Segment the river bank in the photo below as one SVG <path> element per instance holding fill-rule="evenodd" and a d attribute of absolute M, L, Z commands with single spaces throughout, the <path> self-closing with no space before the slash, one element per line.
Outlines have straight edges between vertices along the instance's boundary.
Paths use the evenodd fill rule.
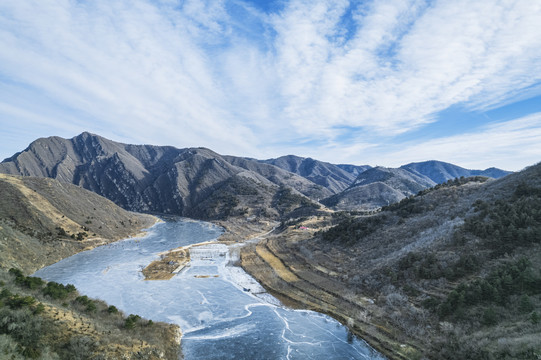
<path fill-rule="evenodd" d="M 306 359 L 352 358 L 383 359 L 379 354 L 329 316 L 306 310 L 294 310 L 283 306 L 270 295 L 250 276 L 236 265 L 240 260 L 241 243 L 227 243 L 211 241 L 221 235 L 222 229 L 212 224 L 188 220 L 158 224 L 144 239 L 129 239 L 75 255 L 41 271 L 38 275 L 50 280 L 72 283 L 88 296 L 98 297 L 128 313 L 138 314 L 145 318 L 177 324 L 183 330 L 182 351 L 186 359 L 262 359 L 277 358 Z M 140 270 L 166 249 L 190 246 L 190 266 L 184 268 L 168 281 L 145 281 Z"/>
<path fill-rule="evenodd" d="M 220 226 L 225 231 L 212 243 L 217 243 L 229 245 L 238 245 L 243 246 L 248 243 L 256 241 L 262 236 L 267 235 L 275 229 L 279 223 L 275 221 L 271 221 L 255 219 L 248 220 L 245 218 L 231 218 L 227 220 L 215 221 L 214 224 Z M 190 247 L 205 245 L 203 244 L 193 244 L 165 251 L 159 254 L 159 259 L 153 261 L 144 268 L 142 272 L 146 280 L 169 280 L 186 266 L 190 264 Z M 237 250 L 230 249 L 238 255 L 233 255 L 234 262 L 238 264 L 240 247 L 236 247 Z"/>
<path fill-rule="evenodd" d="M 370 345 L 390 359 L 410 359 L 415 357 L 418 352 L 414 345 L 401 343 L 397 340 L 396 331 L 384 321 L 381 311 L 373 299 L 354 293 L 340 282 L 337 273 L 324 267 L 320 262 L 311 259 L 309 252 L 302 254 L 303 249 L 296 249 L 294 244 L 311 238 L 314 233 L 326 225 L 324 221 L 319 223 L 312 219 L 281 230 L 279 234 L 267 236 L 256 244 L 251 244 L 242 248 L 240 266 L 258 281 L 272 294 L 290 307 L 317 311 L 331 316 L 349 328 L 353 333 L 367 341 Z"/>
<path fill-rule="evenodd" d="M 375 349 L 391 359 L 408 359 L 417 351 L 409 345 L 402 344 L 396 340 L 392 330 L 383 322 L 377 320 L 378 309 L 373 300 L 366 297 L 347 297 L 348 290 L 340 285 L 335 278 L 336 274 L 315 263 L 308 263 L 289 251 L 288 245 L 309 238 L 326 224 L 311 218 L 282 230 L 277 234 L 269 234 L 278 226 L 277 222 L 247 220 L 243 218 L 235 218 L 214 223 L 224 228 L 224 233 L 213 243 L 227 245 L 231 262 L 239 266 L 250 275 L 253 280 L 243 284 L 245 276 L 238 276 L 232 281 L 253 294 L 258 294 L 268 301 L 275 302 L 274 297 L 282 304 L 294 309 L 306 309 L 329 315 L 349 328 L 356 335 L 367 341 Z M 195 244 L 166 251 L 160 255 L 160 259 L 154 261 L 142 270 L 146 280 L 163 280 L 170 279 L 186 266 L 190 264 L 190 249 L 207 244 Z M 235 267 L 228 267 L 232 272 Z M 236 275 L 230 272 L 233 278 Z M 263 295 L 267 292 L 271 295 Z"/>

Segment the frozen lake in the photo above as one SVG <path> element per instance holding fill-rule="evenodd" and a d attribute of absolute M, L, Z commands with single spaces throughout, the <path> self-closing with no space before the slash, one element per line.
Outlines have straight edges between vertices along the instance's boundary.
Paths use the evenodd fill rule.
<path fill-rule="evenodd" d="M 178 324 L 183 331 L 182 350 L 186 359 L 384 359 L 363 341 L 351 335 L 345 327 L 330 317 L 314 312 L 287 309 L 262 289 L 260 285 L 241 269 L 231 265 L 233 253 L 223 244 L 208 244 L 190 248 L 191 264 L 169 280 L 159 281 L 144 281 L 141 269 L 157 258 L 159 253 L 174 248 L 214 240 L 221 234 L 222 229 L 209 223 L 187 220 L 156 224 L 144 238 L 128 239 L 80 253 L 38 271 L 35 275 L 50 281 L 74 284 L 82 294 L 101 299 L 121 309 L 128 314 L 133 313 L 152 320 Z"/>

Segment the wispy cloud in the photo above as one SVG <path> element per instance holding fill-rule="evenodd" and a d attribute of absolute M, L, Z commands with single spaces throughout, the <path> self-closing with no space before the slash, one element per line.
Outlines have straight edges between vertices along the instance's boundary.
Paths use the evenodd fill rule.
<path fill-rule="evenodd" d="M 525 117 L 501 123 L 487 125 L 478 130 L 452 136 L 444 137 L 417 143 L 411 142 L 390 148 L 383 152 L 380 146 L 374 147 L 371 153 L 367 155 L 376 160 L 377 165 L 398 166 L 408 163 L 433 159 L 450 162 L 471 169 L 483 169 L 490 165 L 513 171 L 517 171 L 541 161 L 541 113 L 536 113 Z"/>
<path fill-rule="evenodd" d="M 82 130 L 90 130 L 117 140 L 182 146 L 208 146 L 219 152 L 260 157 L 276 156 L 291 150 L 309 156 L 336 153 L 335 161 L 371 162 L 389 157 L 366 158 L 372 149 L 393 153 L 393 137 L 438 120 L 437 113 L 457 103 L 479 112 L 522 97 L 541 95 L 541 3 L 533 1 L 447 1 L 391 0 L 370 2 L 289 0 L 277 12 L 269 12 L 243 0 L 205 1 L 200 0 L 79 1 L 4 0 L 0 5 L 0 48 L 9 50 L 0 52 L 0 122 L 14 134 L 26 133 L 30 138 L 53 134 L 71 136 Z M 435 157 L 438 139 L 417 150 L 429 152 L 422 157 Z M 518 156 L 528 151 L 512 150 L 511 145 L 505 150 Z M 533 135 L 541 125 L 533 122 L 529 131 Z M 19 149 L 1 149 L 7 156 Z M 352 129 L 351 136 L 343 137 L 345 129 Z M 518 138 L 521 129 L 511 131 Z"/>
<path fill-rule="evenodd" d="M 282 54 L 280 68 L 286 70 L 284 83 L 290 97 L 288 109 L 293 119 L 304 126 L 317 118 L 325 130 L 331 125 L 361 126 L 387 134 L 403 132 L 433 120 L 435 113 L 457 103 L 465 102 L 476 108 L 497 104 L 514 92 L 539 82 L 541 31 L 534 26 L 541 20 L 539 5 L 519 2 L 498 5 L 495 1 L 482 2 L 452 1 L 425 4 L 421 2 L 374 2 L 370 8 L 356 14 L 356 7 L 351 8 L 357 31 L 350 40 L 343 42 L 331 42 L 332 36 L 338 29 L 344 9 L 331 6 L 319 12 L 309 8 L 317 5 L 299 5 L 304 11 L 289 12 L 282 20 L 289 26 L 277 28 L 284 43 L 279 43 Z M 324 8 L 323 3 L 317 2 L 319 8 Z"/>

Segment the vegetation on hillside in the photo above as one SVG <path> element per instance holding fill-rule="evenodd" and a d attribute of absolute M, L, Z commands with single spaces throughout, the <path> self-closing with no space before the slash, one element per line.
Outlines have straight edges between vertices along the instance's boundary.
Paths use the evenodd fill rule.
<path fill-rule="evenodd" d="M 320 205 L 312 201 L 307 197 L 295 192 L 290 188 L 285 186 L 281 186 L 278 191 L 275 195 L 273 199 L 272 203 L 279 213 L 281 217 L 292 217 L 290 216 L 284 216 L 295 210 L 305 209 L 308 212 L 312 212 L 320 208 Z"/>
<path fill-rule="evenodd" d="M 538 167 L 534 167 L 523 174 L 501 182 L 488 182 L 486 177 L 459 178 L 423 191 L 370 215 L 342 214 L 338 224 L 318 233 L 314 239 L 291 244 L 288 251 L 295 252 L 298 261 L 315 262 L 326 271 L 317 275 L 325 277 L 332 273 L 336 274 L 332 281 L 340 281 L 344 289 L 335 293 L 361 308 L 358 321 L 366 321 L 365 306 L 353 299 L 369 295 L 374 301 L 374 307 L 370 307 L 371 323 L 389 329 L 396 340 L 410 345 L 414 349 L 405 357 L 410 358 L 423 357 L 443 359 L 536 359 L 541 357 L 541 345 L 538 340 L 541 333 L 541 187 Z M 315 284 L 324 284 L 320 278 Z"/>
<path fill-rule="evenodd" d="M 521 183 L 516 188 L 512 196 L 506 199 L 500 199 L 490 202 L 486 202 L 480 199 L 474 203 L 475 215 L 465 219 L 464 230 L 465 234 L 471 234 L 483 240 L 483 244 L 493 252 L 492 256 L 497 257 L 512 252 L 518 247 L 527 246 L 534 243 L 541 243 L 541 187 L 532 187 Z M 467 241 L 466 237 L 462 234 L 460 241 Z"/>
<path fill-rule="evenodd" d="M 73 285 L 65 285 L 53 282 L 47 283 L 39 278 L 25 276 L 20 270 L 13 268 L 8 272 L 0 271 L 0 352 L 2 359 L 116 359 L 132 358 L 143 359 L 177 359 L 179 347 L 176 341 L 176 326 L 162 323 L 153 323 L 133 314 L 126 316 L 113 306 L 109 306 L 102 302 L 79 294 Z"/>

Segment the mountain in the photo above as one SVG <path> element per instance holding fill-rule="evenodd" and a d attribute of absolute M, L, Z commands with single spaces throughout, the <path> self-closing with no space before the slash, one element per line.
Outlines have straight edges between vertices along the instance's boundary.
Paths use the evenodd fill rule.
<path fill-rule="evenodd" d="M 344 170 L 349 173 L 354 174 L 355 178 L 361 173 L 373 167 L 368 165 L 363 165 L 357 166 L 359 165 L 343 164 L 337 164 L 336 166 Z"/>
<path fill-rule="evenodd" d="M 335 210 L 356 211 L 369 211 L 374 210 L 383 206 L 397 202 L 404 198 L 405 196 L 401 191 L 397 190 L 386 184 L 381 182 L 377 182 L 361 186 L 351 187 L 338 194 L 332 196 L 321 201 L 326 206 Z"/>
<path fill-rule="evenodd" d="M 308 177 L 289 170 L 266 161 L 262 161 L 230 156 L 223 156 L 231 164 L 256 173 L 261 175 L 275 184 L 283 186 L 288 186 L 308 196 L 313 199 L 323 198 L 331 195 L 332 191 L 325 186 L 317 183 Z"/>
<path fill-rule="evenodd" d="M 426 177 L 436 183 L 443 183 L 449 180 L 462 177 L 479 176 L 485 176 L 493 178 L 499 178 L 512 173 L 510 172 L 495 168 L 491 168 L 484 170 L 470 170 L 448 163 L 433 160 L 424 162 L 412 163 L 402 166 L 399 168 L 407 170 L 415 174 Z"/>
<path fill-rule="evenodd" d="M 140 230 L 151 226 L 158 219 L 149 215 L 131 213 L 117 206 L 112 202 L 96 194 L 76 186 L 45 178 L 23 177 L 0 174 L 0 256 L 0 267 L 6 268 L 15 267 L 31 272 L 85 249 L 137 234 Z"/>
<path fill-rule="evenodd" d="M 341 210 L 373 210 L 382 206 L 389 205 L 429 187 L 436 185 L 436 183 L 425 176 L 417 174 L 401 168 L 395 169 L 396 168 L 375 167 L 362 172 L 348 189 L 340 193 L 323 200 L 322 203 L 330 207 Z"/>
<path fill-rule="evenodd" d="M 472 176 L 478 176 L 476 175 L 490 177 L 496 179 L 503 177 L 512 173 L 512 172 L 492 167 L 481 171 L 477 170 L 472 170 Z"/>
<path fill-rule="evenodd" d="M 124 209 L 141 212 L 172 214 L 207 219 L 221 219 L 233 216 L 261 216 L 278 218 L 293 210 L 293 204 L 278 207 L 280 194 L 286 194 L 282 188 L 287 188 L 300 197 L 295 200 L 298 207 L 307 206 L 306 198 L 314 202 L 320 202 L 337 210 L 372 210 L 392 203 L 442 182 L 462 176 L 483 175 L 494 177 L 506 175 L 505 171 L 493 168 L 485 170 L 467 170 L 454 165 L 436 161 L 409 164 L 397 169 L 390 168 L 348 165 L 337 165 L 291 155 L 275 159 L 261 160 L 221 155 L 205 148 L 193 148 L 179 149 L 170 146 L 130 145 L 116 142 L 85 132 L 71 139 L 56 137 L 42 138 L 35 141 L 26 149 L 0 163 L 0 173 L 17 175 L 54 178 L 60 181 L 75 184 L 108 198 Z"/>
<path fill-rule="evenodd" d="M 541 333 L 541 163 L 493 181 L 482 176 L 457 179 L 425 190 L 370 215 L 339 213 L 307 218 L 288 227 L 257 245 L 255 251 L 247 249 L 241 255 L 243 267 L 261 282 L 287 299 L 327 313 L 338 319 L 391 359 L 535 359 L 541 352 L 541 344 L 538 340 Z"/>
<path fill-rule="evenodd" d="M 279 157 L 275 159 L 261 160 L 261 162 L 273 165 L 301 176 L 313 182 L 326 188 L 335 194 L 344 190 L 349 187 L 360 173 L 370 167 L 366 166 L 342 165 L 344 168 L 340 166 L 308 158 L 304 158 L 292 155 Z"/>
<path fill-rule="evenodd" d="M 352 185 L 352 187 L 359 187 L 378 182 L 386 184 L 399 191 L 405 193 L 416 193 L 421 190 L 428 187 L 435 186 L 435 182 L 423 176 L 405 170 L 401 168 L 395 169 L 396 168 L 375 167 L 364 172 L 359 175 Z"/>
<path fill-rule="evenodd" d="M 406 197 L 416 194 L 420 191 L 456 178 L 476 176 L 484 176 L 494 178 L 499 178 L 510 174 L 510 172 L 494 168 L 483 170 L 470 170 L 448 163 L 437 161 L 425 161 L 427 162 L 412 163 L 396 168 L 377 167 L 366 170 L 359 174 L 355 181 L 345 190 L 322 201 L 325 205 L 338 210 L 371 210 L 400 201 Z"/>
<path fill-rule="evenodd" d="M 281 187 L 290 187 L 300 196 L 315 199 L 330 196 L 330 191 L 302 177 L 267 164 L 262 164 L 254 160 L 222 156 L 208 149 L 202 148 L 179 149 L 168 146 L 130 145 L 119 143 L 85 132 L 71 139 L 56 137 L 43 138 L 35 141 L 25 150 L 0 163 L 0 173 L 29 176 L 48 177 L 81 186 L 111 200 L 123 208 L 134 211 L 172 214 L 210 219 L 214 219 L 237 215 L 258 215 L 263 213 L 269 216 L 279 216 L 279 211 L 271 207 Z"/>

